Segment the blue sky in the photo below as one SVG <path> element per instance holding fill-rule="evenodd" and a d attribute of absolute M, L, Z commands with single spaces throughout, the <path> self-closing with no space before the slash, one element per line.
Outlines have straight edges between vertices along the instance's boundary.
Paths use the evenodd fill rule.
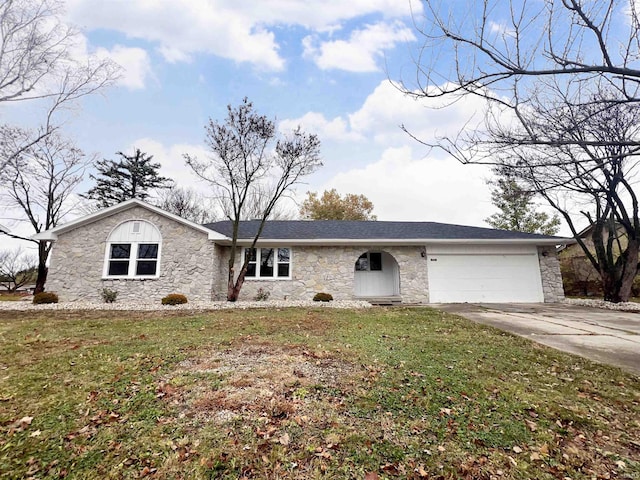
<path fill-rule="evenodd" d="M 373 203 L 379 220 L 418 220 L 486 226 L 482 220 L 494 212 L 485 180 L 490 175 L 484 166 L 463 166 L 443 154 L 427 150 L 398 128 L 403 124 L 424 139 L 456 131 L 483 106 L 471 97 L 446 109 L 434 110 L 401 94 L 391 81 L 411 81 L 415 78 L 414 57 L 422 41 L 414 29 L 414 20 L 419 21 L 423 13 L 420 1 L 398 0 L 305 0 L 253 0 L 242 2 L 227 0 L 67 0 L 66 16 L 79 30 L 77 54 L 107 56 L 122 66 L 122 75 L 117 85 L 87 100 L 67 122 L 65 131 L 87 153 L 114 160 L 116 151 L 140 148 L 161 163 L 163 172 L 182 185 L 190 185 L 206 193 L 206 189 L 184 165 L 182 153 L 204 154 L 204 125 L 210 118 L 223 120 L 227 104 L 236 105 L 247 95 L 259 112 L 276 118 L 282 132 L 299 125 L 321 137 L 324 166 L 297 189 L 299 199 L 308 191 L 335 188 L 341 193 L 365 194 Z M 15 120 L 26 121 L 28 116 L 14 109 Z M 80 191 L 90 188 L 88 180 Z"/>

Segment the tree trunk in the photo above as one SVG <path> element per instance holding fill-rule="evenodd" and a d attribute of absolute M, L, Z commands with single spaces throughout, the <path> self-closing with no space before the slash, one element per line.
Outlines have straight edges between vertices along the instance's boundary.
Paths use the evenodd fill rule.
<path fill-rule="evenodd" d="M 234 276 L 235 270 L 231 264 L 228 271 L 228 282 L 227 289 L 228 287 L 227 296 L 227 301 L 232 302 L 237 301 L 239 294 L 239 289 L 237 291 Z"/>
<path fill-rule="evenodd" d="M 601 263 L 601 274 L 604 296 L 604 300 L 612 303 L 627 302 L 631 296 L 633 284 L 635 278 L 638 272 L 638 240 L 629 238 L 626 250 L 620 254 L 614 265 L 609 265 L 603 261 Z"/>
<path fill-rule="evenodd" d="M 45 290 L 45 285 L 47 280 L 48 272 L 48 268 L 46 264 L 48 259 L 49 249 L 47 242 L 43 241 L 38 241 L 38 270 L 35 289 L 34 290 L 34 294 L 40 293 Z"/>
<path fill-rule="evenodd" d="M 241 288 L 241 285 L 239 286 L 234 283 L 234 284 L 229 286 L 227 298 L 227 301 L 232 302 L 234 302 L 238 300 Z"/>
<path fill-rule="evenodd" d="M 234 302 L 238 300 L 245 278 L 247 269 L 245 264 L 241 269 L 237 279 L 234 281 L 233 277 L 233 273 L 234 272 L 230 271 L 228 290 L 227 301 Z"/>
<path fill-rule="evenodd" d="M 638 255 L 639 244 L 637 239 L 628 239 L 628 243 L 625 252 L 622 253 L 618 260 L 620 263 L 619 267 L 621 270 L 619 296 L 621 302 L 628 302 L 632 294 L 633 283 L 638 271 Z"/>
<path fill-rule="evenodd" d="M 601 271 L 602 284 L 603 290 L 604 301 L 615 303 L 620 303 L 619 287 L 614 276 L 616 275 L 609 271 Z"/>
<path fill-rule="evenodd" d="M 45 290 L 45 284 L 47 279 L 48 269 L 45 263 L 39 261 L 38 268 L 38 272 L 36 281 L 36 285 L 34 290 L 34 294 L 40 293 Z"/>

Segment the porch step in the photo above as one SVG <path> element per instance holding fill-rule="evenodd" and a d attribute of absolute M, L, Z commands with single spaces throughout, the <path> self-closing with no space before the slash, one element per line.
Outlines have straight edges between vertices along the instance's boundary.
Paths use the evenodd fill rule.
<path fill-rule="evenodd" d="M 357 300 L 363 300 L 368 302 L 374 305 L 378 305 L 382 306 L 387 305 L 397 305 L 402 304 L 402 296 L 377 296 L 375 297 L 356 297 Z"/>

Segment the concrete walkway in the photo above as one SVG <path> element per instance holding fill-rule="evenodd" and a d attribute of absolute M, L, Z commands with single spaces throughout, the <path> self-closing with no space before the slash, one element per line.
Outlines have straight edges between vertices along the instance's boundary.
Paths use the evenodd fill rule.
<path fill-rule="evenodd" d="M 618 366 L 640 376 L 640 313 L 624 312 L 561 304 L 441 304 L 433 306 L 442 310 L 525 337 L 542 344 L 600 362 Z"/>

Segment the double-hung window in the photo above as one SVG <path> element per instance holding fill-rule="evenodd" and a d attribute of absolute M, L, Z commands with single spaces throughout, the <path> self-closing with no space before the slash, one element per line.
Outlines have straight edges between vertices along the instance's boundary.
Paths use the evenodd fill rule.
<path fill-rule="evenodd" d="M 267 279 L 291 279 L 291 248 L 260 248 L 252 249 L 246 248 L 244 251 L 244 258 L 248 260 L 248 265 L 246 278 Z"/>
<path fill-rule="evenodd" d="M 156 278 L 159 274 L 159 261 L 161 241 L 161 237 L 157 228 L 148 222 L 135 220 L 121 224 L 112 231 L 107 242 L 104 276 L 108 278 Z"/>
<path fill-rule="evenodd" d="M 107 276 L 157 276 L 159 243 L 141 243 L 133 242 L 131 243 L 115 243 L 110 245 L 110 253 Z"/>

